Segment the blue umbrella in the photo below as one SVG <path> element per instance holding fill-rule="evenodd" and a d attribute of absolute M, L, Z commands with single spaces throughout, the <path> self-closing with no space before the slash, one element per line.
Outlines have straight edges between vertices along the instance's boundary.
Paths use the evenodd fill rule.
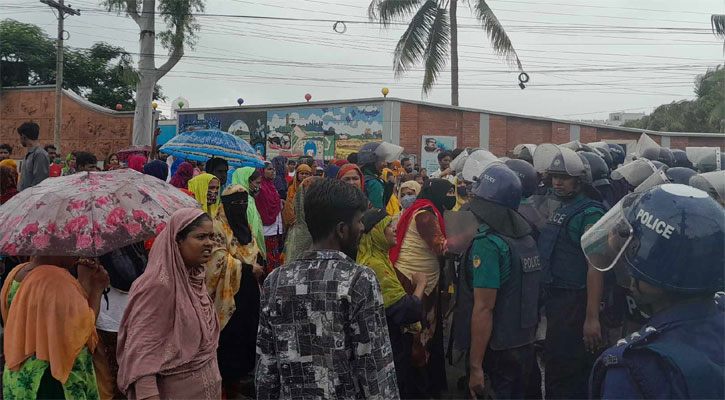
<path fill-rule="evenodd" d="M 189 160 L 205 162 L 213 157 L 226 159 L 233 167 L 264 167 L 264 164 L 256 154 L 252 146 L 244 140 L 232 134 L 216 129 L 205 129 L 201 130 L 194 130 L 181 133 L 170 140 L 160 148 L 160 152 Z"/>

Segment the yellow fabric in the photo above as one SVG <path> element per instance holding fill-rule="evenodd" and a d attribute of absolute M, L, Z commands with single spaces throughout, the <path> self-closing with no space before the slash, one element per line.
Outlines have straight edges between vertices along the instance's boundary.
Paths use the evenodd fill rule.
<path fill-rule="evenodd" d="M 430 249 L 428 245 L 419 234 L 415 218 L 418 215 L 427 211 L 423 210 L 419 210 L 411 220 L 410 224 L 403 240 L 398 260 L 394 267 L 411 281 L 414 272 L 422 272 L 426 275 L 428 280 L 426 285 L 425 294 L 430 295 L 438 283 L 440 272 L 438 258 Z"/>
<path fill-rule="evenodd" d="M 456 204 L 453 209 L 452 211 L 459 211 L 459 210 L 463 205 L 467 203 L 467 199 L 463 198 L 458 195 L 458 191 L 456 190 Z M 457 177 L 453 183 L 456 188 L 457 189 L 458 187 L 458 179 Z"/>
<path fill-rule="evenodd" d="M 251 243 L 244 245 L 240 245 L 228 223 L 224 207 L 220 207 L 213 224 L 214 230 L 214 247 L 212 251 L 212 258 L 205 264 L 205 281 L 209 294 L 214 302 L 215 309 L 219 317 L 220 329 L 223 329 L 236 309 L 234 298 L 235 294 L 239 291 L 242 273 L 242 263 L 257 266 L 257 257 L 260 253 L 253 234 Z M 241 185 L 231 185 L 224 191 L 224 195 L 246 191 Z"/>
<path fill-rule="evenodd" d="M 400 201 L 399 203 L 398 197 L 394 194 L 392 194 L 391 197 L 388 202 L 386 207 L 386 211 L 389 216 L 393 216 L 399 214 L 401 210 Z"/>
<path fill-rule="evenodd" d="M 215 204 L 211 206 L 208 206 L 207 201 L 207 195 L 209 184 L 213 179 L 219 180 L 213 174 L 203 173 L 189 180 L 187 184 L 189 191 L 193 193 L 195 198 L 202 206 L 202 210 L 209 215 L 213 220 L 214 219 L 219 208 L 219 201 Z M 218 196 L 219 199 L 222 196 Z"/>
<path fill-rule="evenodd" d="M 385 308 L 392 306 L 399 300 L 407 294 L 398 279 L 388 254 L 390 246 L 385 236 L 385 229 L 393 219 L 389 216 L 382 220 L 369 232 L 363 235 L 360 240 L 357 258 L 357 263 L 368 266 L 375 272 L 380 284 L 382 294 Z"/>
<path fill-rule="evenodd" d="M 17 163 L 15 160 L 11 159 L 5 159 L 7 160 L 0 161 L 0 166 L 3 166 L 12 168 L 17 171 Z"/>
<path fill-rule="evenodd" d="M 401 198 L 403 197 L 401 193 L 402 189 L 406 188 L 414 190 L 414 192 L 416 196 L 420 193 L 421 189 L 421 185 L 417 182 L 415 180 L 411 180 L 402 183 L 398 191 L 398 197 Z"/>

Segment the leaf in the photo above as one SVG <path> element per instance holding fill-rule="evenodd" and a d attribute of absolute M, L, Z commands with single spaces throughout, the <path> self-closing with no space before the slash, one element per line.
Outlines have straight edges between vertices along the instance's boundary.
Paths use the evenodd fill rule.
<path fill-rule="evenodd" d="M 428 94 L 440 73 L 444 68 L 447 62 L 450 46 L 450 23 L 448 13 L 445 8 L 438 8 L 435 17 L 428 34 L 428 41 L 423 58 L 425 61 L 425 71 L 422 90 L 423 94 Z"/>
<path fill-rule="evenodd" d="M 725 15 L 712 14 L 711 19 L 711 25 L 713 33 L 717 36 L 725 39 Z"/>
<path fill-rule="evenodd" d="M 382 25 L 386 27 L 397 18 L 404 18 L 414 13 L 421 4 L 423 0 L 373 0 L 368 8 L 368 15 L 371 20 L 379 20 Z"/>
<path fill-rule="evenodd" d="M 483 27 L 491 43 L 493 49 L 496 54 L 503 57 L 510 64 L 517 67 L 520 71 L 524 71 L 518 56 L 504 28 L 492 10 L 488 5 L 485 0 L 475 0 L 473 6 L 473 11 L 477 19 L 481 21 Z"/>
<path fill-rule="evenodd" d="M 399 77 L 411 67 L 424 59 L 423 57 L 428 45 L 428 35 L 435 20 L 437 14 L 438 6 L 434 0 L 427 0 L 420 8 L 413 17 L 405 32 L 398 41 L 394 54 L 394 70 L 396 77 Z"/>

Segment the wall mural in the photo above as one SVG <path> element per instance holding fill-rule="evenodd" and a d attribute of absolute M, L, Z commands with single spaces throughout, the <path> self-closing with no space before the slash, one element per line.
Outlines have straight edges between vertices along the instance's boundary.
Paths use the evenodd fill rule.
<path fill-rule="evenodd" d="M 365 104 L 341 107 L 326 107 L 271 110 L 266 112 L 249 111 L 205 112 L 203 120 L 197 120 L 197 114 L 179 114 L 179 126 L 181 131 L 197 128 L 204 125 L 217 126 L 222 130 L 239 136 L 248 141 L 258 152 L 268 160 L 278 155 L 289 157 L 298 157 L 303 154 L 310 155 L 317 159 L 346 158 L 351 152 L 356 152 L 363 144 L 382 140 L 383 130 L 383 111 L 382 104 Z"/>

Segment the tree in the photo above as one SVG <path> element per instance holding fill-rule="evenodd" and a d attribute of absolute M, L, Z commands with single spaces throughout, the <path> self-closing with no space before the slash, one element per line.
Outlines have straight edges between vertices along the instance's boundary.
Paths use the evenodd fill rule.
<path fill-rule="evenodd" d="M 139 79 L 136 88 L 136 102 L 134 118 L 133 139 L 133 145 L 150 145 L 152 136 L 152 125 L 153 119 L 151 103 L 155 84 L 173 68 L 184 55 L 184 45 L 194 46 L 196 38 L 195 33 L 199 28 L 194 16 L 194 12 L 204 12 L 204 0 L 159 0 L 158 11 L 156 5 L 156 0 L 105 0 L 103 4 L 110 10 L 124 12 L 136 22 L 140 31 Z M 157 14 L 163 18 L 167 29 L 158 35 L 162 46 L 169 51 L 169 57 L 166 62 L 157 68 L 155 62 L 155 41 L 156 37 L 155 20 Z"/>
<path fill-rule="evenodd" d="M 457 11 L 457 0 L 415 0 L 372 0 L 368 12 L 370 20 L 377 20 L 384 26 L 388 26 L 397 19 L 412 17 L 407 29 L 398 41 L 394 54 L 394 70 L 396 77 L 400 77 L 413 66 L 422 62 L 424 66 L 424 76 L 422 90 L 423 95 L 427 95 L 446 64 L 449 56 L 451 64 L 451 103 L 455 106 L 459 105 Z M 495 53 L 505 58 L 506 61 L 523 71 L 522 65 L 514 48 L 503 26 L 485 0 L 469 0 L 472 12 L 479 21 L 489 40 Z"/>
<path fill-rule="evenodd" d="M 719 66 L 714 69 L 710 69 L 704 74 L 697 76 L 695 80 L 695 93 L 698 99 L 692 100 L 685 100 L 659 106 L 650 114 L 638 120 L 626 122 L 623 126 L 662 131 L 687 132 L 725 132 L 725 69 Z"/>
<path fill-rule="evenodd" d="M 64 62 L 66 66 L 64 76 L 63 87 L 74 91 L 93 103 L 112 109 L 119 103 L 127 110 L 135 106 L 134 93 L 138 77 L 130 56 L 123 48 L 100 42 L 94 44 L 88 49 L 78 49 L 64 46 Z M 55 84 L 56 48 L 53 40 L 49 37 L 37 26 L 7 19 L 0 22 L 0 60 L 2 67 L 0 74 L 3 86 L 49 85 Z M 154 99 L 164 99 L 160 87 L 156 86 L 154 90 Z"/>

